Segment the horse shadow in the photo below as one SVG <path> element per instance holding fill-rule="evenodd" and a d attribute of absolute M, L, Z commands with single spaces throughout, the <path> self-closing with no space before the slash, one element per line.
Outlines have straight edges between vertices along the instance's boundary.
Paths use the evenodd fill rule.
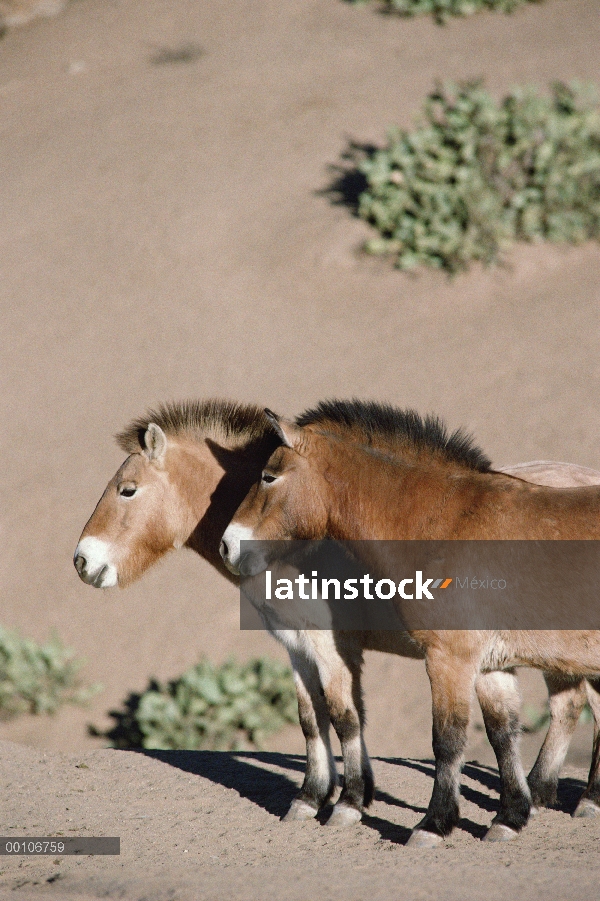
<path fill-rule="evenodd" d="M 298 790 L 298 780 L 292 779 L 292 774 L 302 777 L 305 767 L 304 755 L 256 751 L 232 752 L 204 751 L 172 751 L 135 749 L 135 753 L 159 760 L 183 771 L 236 791 L 239 795 L 279 818 L 285 815 Z M 498 800 L 487 792 L 499 793 L 500 787 L 498 772 L 494 768 L 472 761 L 463 766 L 463 774 L 471 780 L 469 785 L 462 784 L 462 797 L 493 816 L 498 811 Z M 411 833 L 410 829 L 366 812 L 361 823 L 379 833 L 381 838 L 401 845 L 405 844 Z M 575 808 L 585 784 L 579 779 L 567 778 L 560 781 L 557 808 L 571 814 Z M 435 767 L 434 761 L 403 758 L 374 757 L 379 761 L 423 774 L 433 782 Z M 426 808 L 412 804 L 382 789 L 376 789 L 375 800 L 424 816 Z M 459 828 L 480 840 L 489 828 L 464 817 L 459 821 Z M 319 813 L 317 820 L 325 824 L 331 811 L 330 806 Z M 276 767 L 287 772 L 278 772 L 266 767 Z M 480 791 L 472 782 L 481 785 Z"/>
<path fill-rule="evenodd" d="M 499 793 L 500 785 L 498 774 L 491 768 L 475 763 L 465 765 L 463 773 L 479 783 L 482 787 L 495 790 Z M 475 805 L 489 813 L 494 814 L 498 811 L 498 801 L 484 792 L 461 783 L 461 796 Z M 411 769 L 429 777 L 433 783 L 435 775 L 435 762 L 431 760 L 421 760 L 405 758 L 381 758 L 375 758 L 392 765 L 397 765 L 407 769 Z M 489 827 L 475 822 L 462 816 L 458 823 L 458 828 L 481 840 Z M 387 803 L 409 809 L 424 815 L 426 811 L 426 807 L 418 807 L 396 799 L 387 793 L 376 790 L 376 799 L 381 799 Z M 410 835 L 410 830 L 407 830 L 407 839 Z"/>
<path fill-rule="evenodd" d="M 237 791 L 240 796 L 263 808 L 269 814 L 279 817 L 284 816 L 298 790 L 298 784 L 285 775 L 265 768 L 260 764 L 267 764 L 303 774 L 305 767 L 305 758 L 299 755 L 268 752 L 176 751 L 133 749 L 137 753 L 163 762 L 193 775 L 203 777 L 216 784 Z"/>
<path fill-rule="evenodd" d="M 557 802 L 553 805 L 553 809 L 572 815 L 576 808 L 586 785 L 583 780 L 572 777 L 564 777 L 559 780 L 557 795 Z M 487 788 L 492 790 L 499 795 L 500 791 L 500 781 L 498 772 L 495 768 L 483 765 L 475 761 L 466 764 L 463 768 L 463 774 L 478 781 Z M 468 787 L 463 786 L 462 795 L 470 800 L 475 800 L 470 796 Z M 489 809 L 495 810 L 497 805 L 491 798 L 493 807 Z"/>

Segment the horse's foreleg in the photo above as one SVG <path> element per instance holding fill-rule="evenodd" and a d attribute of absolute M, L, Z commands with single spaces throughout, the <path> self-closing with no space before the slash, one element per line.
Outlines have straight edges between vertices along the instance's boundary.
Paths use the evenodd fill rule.
<path fill-rule="evenodd" d="M 450 657 L 436 649 L 429 652 L 427 658 L 427 668 L 432 691 L 433 733 L 433 749 L 436 763 L 434 787 L 426 815 L 422 821 L 414 828 L 408 844 L 419 847 L 433 847 L 441 843 L 444 837 L 448 836 L 459 820 L 460 777 L 470 714 L 470 705 L 476 674 L 471 664 L 462 660 Z"/>
<path fill-rule="evenodd" d="M 551 718 L 549 729 L 537 759 L 528 777 L 528 782 L 534 808 L 539 806 L 548 807 L 555 805 L 557 801 L 557 790 L 560 770 L 564 762 L 572 735 L 575 729 L 586 700 L 585 679 L 556 673 L 548 673 L 544 675 L 549 694 L 549 702 Z"/>
<path fill-rule="evenodd" d="M 317 666 L 308 656 L 294 651 L 289 651 L 297 693 L 300 724 L 306 741 L 306 768 L 304 782 L 284 819 L 286 821 L 312 819 L 322 806 L 330 800 L 338 784 L 337 772 L 329 737 L 330 719 Z"/>
<path fill-rule="evenodd" d="M 515 837 L 528 820 L 531 806 L 530 794 L 519 753 L 520 724 L 519 720 L 520 694 L 516 677 L 513 671 L 480 674 L 476 682 L 476 692 L 482 711 L 487 735 L 497 759 L 501 783 L 499 811 L 485 837 L 486 841 L 503 841 Z"/>
<path fill-rule="evenodd" d="M 341 639 L 330 632 L 315 632 L 316 660 L 324 690 L 329 716 L 340 742 L 344 767 L 344 786 L 327 825 L 346 826 L 360 821 L 363 810 L 371 803 L 374 793 L 374 781 L 371 766 L 363 736 L 365 718 L 361 684 L 362 650 L 348 642 L 347 646 L 338 648 L 337 644 Z"/>
<path fill-rule="evenodd" d="M 573 815 L 577 817 L 600 816 L 600 679 L 589 679 L 587 686 L 587 695 L 594 719 L 594 739 L 592 759 L 587 787 L 583 794 Z"/>

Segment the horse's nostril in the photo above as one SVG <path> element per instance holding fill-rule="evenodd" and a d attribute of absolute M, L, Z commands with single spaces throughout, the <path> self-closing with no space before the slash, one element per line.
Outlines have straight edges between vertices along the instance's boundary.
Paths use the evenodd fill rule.
<path fill-rule="evenodd" d="M 77 571 L 80 576 L 84 573 L 87 561 L 85 557 L 80 553 L 75 556 L 74 563 L 75 567 Z"/>
<path fill-rule="evenodd" d="M 223 539 L 220 544 L 220 549 L 219 547 L 220 554 L 223 560 L 226 560 L 229 554 L 229 549 L 227 544 Z"/>

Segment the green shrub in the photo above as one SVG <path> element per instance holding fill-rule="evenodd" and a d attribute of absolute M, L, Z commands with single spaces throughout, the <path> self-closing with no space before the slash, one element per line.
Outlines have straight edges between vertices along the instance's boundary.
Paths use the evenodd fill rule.
<path fill-rule="evenodd" d="M 52 714 L 64 703 L 84 703 L 101 688 L 97 685 L 83 688 L 77 676 L 83 663 L 74 659 L 74 652 L 63 647 L 58 638 L 54 637 L 43 646 L 0 627 L 0 720 L 6 720 L 23 713 Z"/>
<path fill-rule="evenodd" d="M 277 731 L 288 723 L 298 723 L 295 687 L 291 670 L 278 662 L 261 657 L 240 665 L 232 659 L 218 667 L 205 660 L 164 686 L 152 679 L 143 694 L 132 693 L 125 701 L 123 710 L 109 712 L 116 722 L 113 728 L 103 733 L 90 726 L 90 734 L 104 737 L 116 748 L 240 750 L 249 747 L 260 747 L 266 736 Z"/>
<path fill-rule="evenodd" d="M 494 262 L 502 249 L 518 239 L 579 242 L 600 236 L 600 114 L 591 87 L 554 83 L 550 97 L 540 96 L 531 88 L 516 88 L 499 104 L 476 82 L 438 87 L 427 99 L 424 107 L 425 121 L 414 131 L 392 130 L 387 148 L 372 151 L 358 166 L 368 185 L 359 198 L 358 213 L 377 228 L 382 236 L 368 242 L 365 249 L 372 253 L 394 253 L 398 267 L 407 270 L 423 263 L 454 272 L 467 268 L 470 261 Z"/>
<path fill-rule="evenodd" d="M 536 2 L 541 2 L 541 0 L 381 0 L 381 7 L 385 12 L 397 14 L 406 17 L 411 17 L 416 15 L 431 14 L 440 24 L 452 16 L 469 16 L 483 9 L 497 10 L 507 13 L 511 12 L 527 3 Z M 350 0 L 356 5 L 364 5 L 365 0 Z"/>

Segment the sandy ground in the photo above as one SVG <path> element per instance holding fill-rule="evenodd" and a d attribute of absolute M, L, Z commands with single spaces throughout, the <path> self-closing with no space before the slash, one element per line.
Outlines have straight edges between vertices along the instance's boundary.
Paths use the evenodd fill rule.
<path fill-rule="evenodd" d="M 2 774 L 11 796 L 3 811 L 7 836 L 39 834 L 40 822 L 54 835 L 120 835 L 120 857 L 3 858 L 0 888 L 16 898 L 73 898 L 206 899 L 336 899 L 443 898 L 451 901 L 468 898 L 575 898 L 588 901 L 598 898 L 600 821 L 570 819 L 584 771 L 568 769 L 561 790 L 561 810 L 544 811 L 531 823 L 519 841 L 493 846 L 480 840 L 496 806 L 498 780 L 494 770 L 472 762 L 465 766 L 461 824 L 443 849 L 429 853 L 402 847 L 425 809 L 432 784 L 431 760 L 376 758 L 374 768 L 380 791 L 362 824 L 348 832 L 315 821 L 291 825 L 279 823 L 301 778 L 303 759 L 297 755 L 269 753 L 159 752 L 92 751 L 79 755 L 50 754 L 1 743 Z"/>
<path fill-rule="evenodd" d="M 598 876 L 598 858 L 588 857 L 599 826 L 569 820 L 567 810 L 545 813 L 511 851 L 479 847 L 479 828 L 467 825 L 445 851 L 422 859 L 400 847 L 430 789 L 430 769 L 394 759 L 430 757 L 429 691 L 422 665 L 371 654 L 367 661 L 368 743 L 377 763 L 382 794 L 371 819 L 354 834 L 333 836 L 317 826 L 279 827 L 277 817 L 301 769 L 302 736 L 292 727 L 272 740 L 267 751 L 289 756 L 246 759 L 242 773 L 232 759 L 197 757 L 187 765 L 102 750 L 85 734 L 88 721 L 107 726 L 106 711 L 151 677 L 173 678 L 206 653 L 213 659 L 283 653 L 267 636 L 239 632 L 236 591 L 191 554 L 175 554 L 128 591 L 100 593 L 80 583 L 70 560 L 81 529 L 122 456 L 110 437 L 142 409 L 165 399 L 216 395 L 261 402 L 290 415 L 327 396 L 376 398 L 442 415 L 452 427 L 467 426 L 497 465 L 542 458 L 568 460 L 600 469 L 599 355 L 600 248 L 517 247 L 501 269 L 475 270 L 453 281 L 430 271 L 409 277 L 359 251 L 370 230 L 328 192 L 349 141 L 381 143 L 390 124 L 410 125 L 434 79 L 483 76 L 497 97 L 517 83 L 597 78 L 600 29 L 597 0 L 550 0 L 507 16 L 486 13 L 439 28 L 427 19 L 397 20 L 335 0 L 205 0 L 76 0 L 59 16 L 8 32 L 0 43 L 0 130 L 2 142 L 0 444 L 1 623 L 42 641 L 54 630 L 87 661 L 84 678 L 105 685 L 88 710 L 66 709 L 53 719 L 26 718 L 0 727 L 9 787 L 1 789 L 5 827 L 67 830 L 67 796 L 87 832 L 120 830 L 126 851 L 115 861 L 24 862 L 21 894 L 68 891 L 130 898 L 167 896 L 166 885 L 188 897 L 284 897 L 389 895 L 391 885 L 413 897 L 476 897 L 484 889 L 494 897 L 565 895 L 577 883 L 580 899 Z M 464 814 L 476 824 L 490 821 L 489 773 L 474 771 Z M 569 758 L 578 779 L 589 761 L 590 730 L 581 728 Z M 487 767 L 494 761 L 480 729 L 474 729 L 468 755 Z M 544 696 L 538 675 L 524 677 L 527 703 L 540 706 Z M 11 860 L 2 877 L 13 888 L 20 879 Z M 79 771 L 67 753 L 86 757 L 91 771 Z M 526 762 L 533 760 L 540 735 L 524 745 Z M 133 825 L 126 817 L 139 807 L 146 818 Z M 195 837 L 185 862 L 176 848 Z M 162 827 L 175 830 L 160 852 Z M 205 825 L 211 804 L 220 825 Z"/>

